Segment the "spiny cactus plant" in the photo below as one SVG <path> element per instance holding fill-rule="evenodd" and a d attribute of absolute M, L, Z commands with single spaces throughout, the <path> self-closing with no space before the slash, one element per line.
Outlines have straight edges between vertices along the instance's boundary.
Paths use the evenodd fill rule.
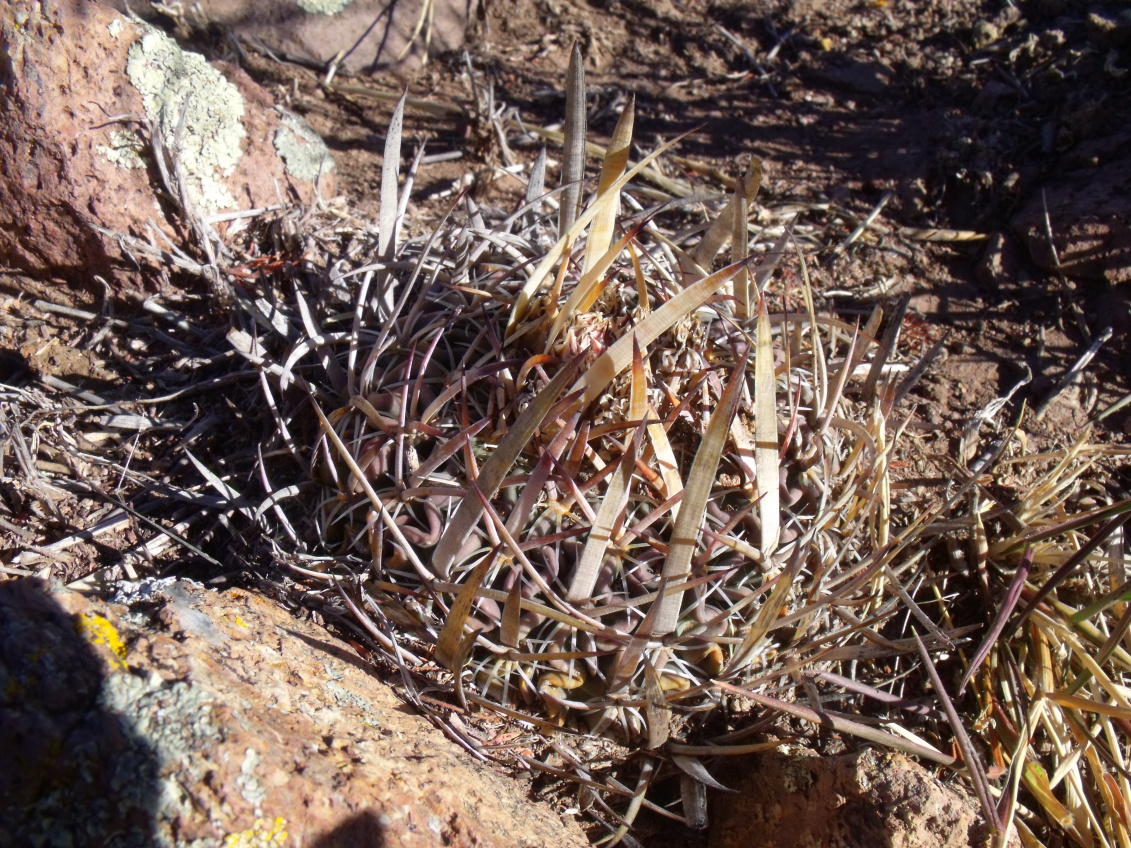
<path fill-rule="evenodd" d="M 1120 833 L 1127 747 L 1112 722 L 1131 718 L 1121 676 L 1127 671 L 1125 589 L 1115 557 L 1087 558 L 1115 532 L 1101 529 L 1090 548 L 1081 528 L 1127 518 L 1127 503 L 1100 489 L 1086 507 L 1071 488 L 1095 459 L 1115 453 L 1080 444 L 1056 456 L 1026 460 L 1026 486 L 1014 498 L 989 492 L 986 475 L 1013 449 L 1008 437 L 972 468 L 954 465 L 950 482 L 912 509 L 900 506 L 893 466 L 911 413 L 905 400 L 940 345 L 911 361 L 897 349 L 900 320 L 877 309 L 863 327 L 818 309 L 804 260 L 785 225 L 753 230 L 748 215 L 762 176 L 754 161 L 729 198 L 698 228 L 679 201 L 645 209 L 627 190 L 633 178 L 670 144 L 633 166 L 629 161 L 634 108 L 621 114 L 593 196 L 584 203 L 584 94 L 576 54 L 567 108 L 565 184 L 547 195 L 534 166 L 523 207 L 490 225 L 470 198 L 429 236 L 402 241 L 398 173 L 403 101 L 389 128 L 377 231 L 333 223 L 306 236 L 336 259 L 313 280 L 295 275 L 290 295 L 246 298 L 265 339 L 235 329 L 230 340 L 258 370 L 279 438 L 260 471 L 270 493 L 256 516 L 272 534 L 278 557 L 298 579 L 334 587 L 418 704 L 434 704 L 437 688 L 464 714 L 452 732 L 477 750 L 493 746 L 467 724 L 487 715 L 532 732 L 510 760 L 578 782 L 596 818 L 622 839 L 666 762 L 686 772 L 683 821 L 701 825 L 707 760 L 773 746 L 764 715 L 828 727 L 947 766 L 964 760 L 992 823 L 1003 833 L 1021 809 L 1017 786 L 1024 784 L 1042 809 L 1078 835 Z M 1027 642 L 1002 642 L 1004 615 L 965 674 L 983 710 L 974 725 L 983 745 L 976 749 L 955 712 L 950 723 L 962 746 L 952 754 L 899 726 L 901 709 L 922 713 L 927 672 L 950 708 L 930 655 L 958 651 L 1004 602 L 1006 616 L 1028 591 Z M 1087 560 L 1108 595 L 1085 610 L 1047 604 L 1033 580 Z M 1080 723 L 1049 724 L 1057 709 L 1080 706 L 1081 694 L 1052 694 L 1072 668 L 1075 690 L 1113 697 Z M 306 480 L 275 490 L 280 451 L 304 469 Z M 1069 801 L 1059 800 L 1054 785 L 1086 766 L 1106 776 L 1073 786 Z M 1043 722 L 1062 756 L 1045 767 L 1034 741 Z M 979 765 L 988 753 L 1008 780 L 994 785 Z M 964 600 L 973 585 L 983 594 L 985 621 Z M 1089 751 L 1069 762 L 1072 736 Z M 1020 814 L 1016 825 L 1031 836 L 1035 825 Z"/>

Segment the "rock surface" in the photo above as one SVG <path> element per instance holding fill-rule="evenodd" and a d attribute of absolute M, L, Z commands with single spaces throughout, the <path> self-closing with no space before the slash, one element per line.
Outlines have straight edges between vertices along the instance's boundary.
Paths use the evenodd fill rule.
<path fill-rule="evenodd" d="M 184 581 L 143 582 L 130 607 L 106 604 L 32 579 L 0 583 L 0 759 L 0 845 L 192 846 L 196 848 L 263 846 L 386 846 L 580 846 L 588 844 L 578 827 L 524 796 L 520 783 L 472 760 L 422 718 L 412 714 L 357 656 L 316 626 L 297 620 L 268 600 L 237 589 L 218 594 Z"/>
<path fill-rule="evenodd" d="M 181 158 L 190 200 L 202 214 L 276 204 L 281 199 L 311 201 L 319 175 L 324 196 L 333 194 L 333 166 L 324 144 L 296 117 L 274 111 L 270 97 L 241 70 L 210 65 L 199 55 L 184 52 L 164 34 L 89 0 L 63 0 L 49 4 L 25 0 L 0 4 L 0 263 L 31 273 L 88 283 L 96 273 L 113 281 L 132 279 L 133 264 L 125 260 L 116 242 L 97 233 L 95 226 L 147 240 L 153 225 L 177 241 L 172 204 L 164 191 L 151 148 L 152 127 L 159 127 L 167 146 L 173 144 L 184 114 Z"/>
<path fill-rule="evenodd" d="M 989 844 L 988 831 L 974 802 L 942 786 L 926 770 L 899 754 L 869 750 L 857 754 L 829 757 L 813 755 L 808 757 L 764 756 L 733 766 L 719 779 L 738 793 L 731 795 L 715 794 L 709 848 L 802 848 L 837 845 L 846 848 L 965 848 Z M 1009 844 L 1019 845 L 1015 837 Z"/>
<path fill-rule="evenodd" d="M 292 59 L 326 66 L 337 58 L 338 66 L 349 72 L 393 71 L 400 74 L 418 68 L 427 52 L 456 50 L 464 45 L 467 30 L 476 15 L 479 0 L 440 0 L 391 3 L 387 0 L 202 0 L 193 4 L 181 22 L 190 28 L 223 27 L 242 39 Z M 154 6 L 162 7 L 156 13 L 167 16 L 170 5 L 143 1 L 131 3 L 133 10 L 152 14 Z M 124 9 L 123 0 L 114 4 Z"/>

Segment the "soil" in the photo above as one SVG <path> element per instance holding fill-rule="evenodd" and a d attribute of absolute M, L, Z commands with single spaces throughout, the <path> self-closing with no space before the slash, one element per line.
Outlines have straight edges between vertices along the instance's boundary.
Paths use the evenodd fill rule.
<path fill-rule="evenodd" d="M 1040 404 L 1106 326 L 1114 331 L 1075 384 L 1052 402 L 1042 419 L 1026 412 L 1025 428 L 1035 446 L 1063 446 L 1093 425 L 1100 439 L 1119 442 L 1131 431 L 1127 408 L 1094 424 L 1095 416 L 1131 390 L 1131 287 L 1049 273 L 1036 263 L 1010 226 L 1016 214 L 1069 171 L 1092 166 L 1099 182 L 1112 161 L 1081 162 L 1081 150 L 1101 148 L 1131 122 L 1126 88 L 1131 48 L 1072 4 L 1053 0 L 1010 2 L 851 0 L 607 0 L 486 0 L 467 54 L 435 56 L 408 84 L 409 95 L 431 106 L 408 108 L 404 136 L 457 159 L 425 158 L 416 175 L 407 216 L 410 229 L 426 230 L 466 187 L 483 207 L 510 210 L 521 203 L 524 187 L 499 167 L 535 158 L 534 144 L 502 148 L 496 124 L 512 119 L 543 127 L 561 122 L 562 82 L 573 42 L 585 52 L 591 140 L 606 141 L 622 104 L 636 95 L 636 155 L 689 130 L 674 152 L 704 167 L 662 166 L 700 191 L 725 192 L 718 174 L 737 176 L 754 156 L 766 170 L 755 221 L 767 221 L 793 209 L 820 296 L 847 316 L 866 316 L 874 304 L 910 296 L 905 335 L 924 348 L 945 336 L 942 354 L 918 390 L 917 437 L 952 455 L 965 422 L 1029 374 L 998 430 L 1020 406 Z M 92 462 L 84 471 L 104 491 L 128 493 L 174 480 L 186 470 L 163 434 L 173 425 L 189 428 L 194 452 L 221 458 L 260 436 L 239 412 L 259 388 L 237 385 L 229 392 L 187 392 L 228 357 L 223 316 L 210 315 L 203 291 L 180 291 L 176 279 L 153 283 L 202 318 L 190 355 L 147 358 L 146 342 L 172 330 L 162 317 L 142 310 L 138 293 L 103 291 L 88 280 L 33 281 L 13 269 L 0 275 L 0 338 L 6 382 L 25 392 L 59 379 L 109 401 L 187 391 L 162 408 L 162 421 L 132 430 L 84 419 L 77 437 L 111 445 L 118 463 L 145 454 L 147 475 L 133 478 Z M 400 84 L 391 78 L 338 76 L 328 88 L 317 73 L 246 50 L 237 52 L 219 30 L 193 35 L 189 47 L 240 65 L 283 106 L 301 114 L 325 138 L 337 161 L 339 187 L 354 215 L 376 217 L 385 131 Z M 49 547 L 96 523 L 107 502 L 86 494 L 51 515 L 5 489 L 0 528 L 4 562 L 70 581 L 119 562 L 131 551 L 161 570 L 219 579 L 215 563 L 239 571 L 243 547 L 229 547 L 226 519 L 185 518 L 203 558 L 181 569 L 167 552 L 138 551 L 142 519 L 131 512 L 120 528 L 67 545 L 65 556 Z M 96 332 L 111 314 L 131 321 L 131 337 Z M 89 320 L 41 308 L 36 299 L 92 311 Z M 851 245 L 840 246 L 886 197 L 879 215 Z M 35 426 L 62 427 L 65 421 L 44 414 Z M 200 486 L 179 496 L 207 497 L 213 488 Z M 1096 9 L 1117 20 L 1120 4 Z"/>

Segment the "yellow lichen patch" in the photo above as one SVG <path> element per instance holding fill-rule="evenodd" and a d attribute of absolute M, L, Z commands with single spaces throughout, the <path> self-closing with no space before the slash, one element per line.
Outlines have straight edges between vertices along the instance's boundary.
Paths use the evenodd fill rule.
<path fill-rule="evenodd" d="M 121 668 L 126 668 L 125 658 L 127 653 L 127 649 L 115 627 L 110 621 L 100 615 L 87 613 L 80 616 L 79 627 L 80 632 L 89 643 L 96 645 L 105 645 L 114 655 L 116 659 L 115 665 Z"/>
<path fill-rule="evenodd" d="M 281 848 L 286 844 L 288 835 L 285 830 L 286 822 L 282 817 L 276 817 L 272 822 L 258 818 L 250 829 L 226 836 L 224 842 L 224 848 Z"/>

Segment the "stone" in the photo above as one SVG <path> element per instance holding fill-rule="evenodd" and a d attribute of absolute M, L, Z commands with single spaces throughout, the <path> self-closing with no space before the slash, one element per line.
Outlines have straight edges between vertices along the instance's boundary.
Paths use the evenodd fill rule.
<path fill-rule="evenodd" d="M 336 60 L 339 68 L 352 73 L 393 72 L 402 76 L 418 69 L 428 55 L 463 48 L 467 32 L 477 14 L 478 0 L 440 0 L 391 3 L 387 0 L 198 0 L 177 21 L 186 28 L 201 30 L 219 25 L 247 43 L 262 46 L 279 55 L 323 68 Z M 172 4 L 142 1 L 128 4 L 142 15 L 168 18 Z M 117 0 L 116 6 L 125 10 L 126 0 Z"/>
<path fill-rule="evenodd" d="M 1123 284 L 1131 282 L 1131 194 L 1126 190 L 1131 184 L 1131 133 L 1080 144 L 1073 152 L 1073 160 L 1087 166 L 1068 170 L 1048 182 L 1042 191 L 1034 191 L 1011 222 L 1012 228 L 1026 246 L 1034 262 L 1042 268 L 1055 273 L 1059 268 L 1068 278 Z M 1046 206 L 1053 236 L 1051 247 L 1045 223 Z"/>
<path fill-rule="evenodd" d="M 870 848 L 881 845 L 891 848 L 963 848 L 988 844 L 989 831 L 975 802 L 938 782 L 923 768 L 902 755 L 868 749 L 859 753 L 835 756 L 770 754 L 732 764 L 718 778 L 736 794 L 716 793 L 711 800 L 710 848 L 800 848 L 817 845 L 837 845 L 846 848 Z M 1008 844 L 1020 845 L 1015 835 Z"/>
<path fill-rule="evenodd" d="M 143 846 L 314 846 L 318 848 L 448 846 L 579 848 L 588 844 L 576 822 L 562 820 L 548 805 L 528 799 L 520 782 L 478 762 L 406 706 L 351 647 L 263 597 L 235 589 L 219 593 L 178 579 L 142 581 L 108 603 L 30 578 L 0 582 L 0 777 L 0 844 Z"/>
<path fill-rule="evenodd" d="M 1000 39 L 1001 35 L 1000 30 L 993 22 L 979 18 L 974 24 L 972 28 L 971 36 L 974 46 L 979 49 L 987 47 Z"/>
<path fill-rule="evenodd" d="M 894 75 L 890 67 L 878 62 L 842 57 L 829 57 L 826 62 L 816 63 L 807 69 L 807 74 L 817 82 L 822 83 L 833 89 L 860 96 L 879 96 L 886 92 L 894 79 Z"/>
<path fill-rule="evenodd" d="M 117 242 L 97 233 L 95 226 L 147 240 L 153 226 L 178 243 L 176 215 L 162 185 L 150 143 L 150 126 L 158 126 L 167 145 L 172 145 L 183 120 L 181 155 L 188 195 L 202 214 L 259 208 L 284 200 L 308 203 L 314 199 L 318 179 L 323 197 L 334 194 L 333 161 L 323 143 L 297 117 L 276 111 L 268 94 L 240 70 L 185 51 L 160 31 L 89 0 L 62 0 L 48 4 L 26 0 L 13 0 L 0 6 L 0 263 L 30 274 L 87 283 L 96 275 L 138 287 L 136 266 L 126 260 Z"/>
<path fill-rule="evenodd" d="M 1085 26 L 1090 40 L 1099 47 L 1109 50 L 1120 50 L 1131 44 L 1131 10 L 1125 10 L 1113 16 L 1093 9 L 1085 19 Z"/>

